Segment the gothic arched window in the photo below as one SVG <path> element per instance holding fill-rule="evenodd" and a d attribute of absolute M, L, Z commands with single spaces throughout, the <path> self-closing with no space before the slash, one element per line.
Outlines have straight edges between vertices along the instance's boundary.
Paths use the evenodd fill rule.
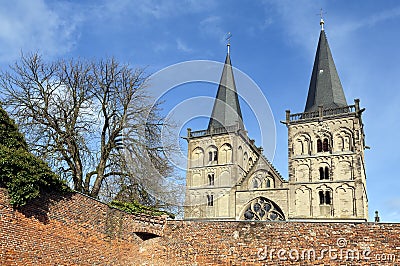
<path fill-rule="evenodd" d="M 324 171 L 323 167 L 321 167 L 319 168 L 320 180 L 323 180 L 324 178 Z"/>
<path fill-rule="evenodd" d="M 329 175 L 330 175 L 329 171 L 329 167 L 325 166 L 327 167 L 320 167 L 319 170 L 320 180 L 329 180 Z"/>
<path fill-rule="evenodd" d="M 210 163 L 212 161 L 217 161 L 218 159 L 218 152 L 216 151 L 210 151 L 209 154 L 209 159 Z"/>
<path fill-rule="evenodd" d="M 331 195 L 330 191 L 319 191 L 320 206 L 321 205 L 330 205 L 332 201 Z"/>
<path fill-rule="evenodd" d="M 214 185 L 214 174 L 212 173 L 210 174 L 208 174 L 209 185 L 212 186 Z"/>
<path fill-rule="evenodd" d="M 327 138 L 326 137 L 323 141 L 323 151 L 325 151 L 325 152 L 330 150 L 329 146 L 329 142 Z"/>
<path fill-rule="evenodd" d="M 259 187 L 259 183 L 257 179 L 255 177 L 253 180 L 253 188 L 258 188 Z"/>
<path fill-rule="evenodd" d="M 326 204 L 330 205 L 331 203 L 331 195 L 330 191 L 325 191 L 325 204 Z"/>
<path fill-rule="evenodd" d="M 322 142 L 319 138 L 317 141 L 317 152 L 322 152 Z"/>
<path fill-rule="evenodd" d="M 204 162 L 203 160 L 204 156 L 204 152 L 202 148 L 198 147 L 197 147 L 193 150 L 192 155 L 192 166 L 194 167 L 203 166 Z"/>
<path fill-rule="evenodd" d="M 325 168 L 324 178 L 328 180 L 329 178 L 329 169 L 330 168 L 326 167 Z"/>
<path fill-rule="evenodd" d="M 218 151 L 217 147 L 213 146 L 210 146 L 208 149 L 208 161 L 211 163 L 216 163 L 218 159 Z"/>
<path fill-rule="evenodd" d="M 325 203 L 325 199 L 324 192 L 323 191 L 319 191 L 319 193 L 320 205 L 326 204 Z"/>

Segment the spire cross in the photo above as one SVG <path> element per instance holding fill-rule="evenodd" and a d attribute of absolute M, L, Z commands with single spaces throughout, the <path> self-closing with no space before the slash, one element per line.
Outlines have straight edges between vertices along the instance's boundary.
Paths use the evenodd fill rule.
<path fill-rule="evenodd" d="M 230 40 L 232 36 L 233 35 L 229 32 L 228 31 L 226 39 L 227 43 L 228 55 L 230 52 Z"/>
<path fill-rule="evenodd" d="M 327 13 L 322 11 L 324 10 L 321 8 L 320 10 L 320 14 L 319 14 L 321 19 L 323 20 L 323 15 Z"/>
<path fill-rule="evenodd" d="M 323 15 L 327 13 L 322 11 L 324 10 L 321 8 L 320 10 L 320 14 L 317 15 L 320 15 L 321 21 L 320 19 L 321 30 L 324 30 L 324 20 Z"/>

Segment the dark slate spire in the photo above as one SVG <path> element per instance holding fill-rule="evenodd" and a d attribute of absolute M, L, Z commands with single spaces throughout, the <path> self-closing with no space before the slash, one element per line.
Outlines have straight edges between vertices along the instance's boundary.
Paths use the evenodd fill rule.
<path fill-rule="evenodd" d="M 321 30 L 316 54 L 310 83 L 306 105 L 305 112 L 317 111 L 319 106 L 323 106 L 324 109 L 331 108 L 342 107 L 347 106 L 347 104 L 343 90 L 328 43 L 325 32 L 323 27 L 324 23 L 323 19 L 321 19 Z"/>
<path fill-rule="evenodd" d="M 244 129 L 239 101 L 234 79 L 229 50 L 230 45 L 228 43 L 228 52 L 225 60 L 225 64 L 223 70 L 216 97 L 213 108 L 211 117 L 209 122 L 208 129 L 212 128 L 230 127 L 228 126 L 238 125 L 240 129 Z"/>

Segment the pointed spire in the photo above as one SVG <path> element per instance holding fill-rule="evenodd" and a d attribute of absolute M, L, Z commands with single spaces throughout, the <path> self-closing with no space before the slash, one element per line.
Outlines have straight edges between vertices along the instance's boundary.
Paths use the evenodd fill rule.
<path fill-rule="evenodd" d="M 240 108 L 238 96 L 234 79 L 233 71 L 231 63 L 229 47 L 231 46 L 228 42 L 227 46 L 228 50 L 226 57 L 224 66 L 217 93 L 208 127 L 208 129 L 215 128 L 227 127 L 235 125 L 238 125 L 240 129 L 244 129 L 241 110 Z"/>
<path fill-rule="evenodd" d="M 307 100 L 304 112 L 317 111 L 319 106 L 323 106 L 324 109 L 331 108 L 342 107 L 347 106 L 347 102 L 344 93 L 334 62 L 323 27 L 324 23 L 323 19 L 321 17 L 321 30 L 316 54 L 311 78 Z"/>

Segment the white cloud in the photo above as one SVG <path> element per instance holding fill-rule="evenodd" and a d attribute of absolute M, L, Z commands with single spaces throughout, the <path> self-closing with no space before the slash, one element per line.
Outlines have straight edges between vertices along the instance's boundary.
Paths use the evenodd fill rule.
<path fill-rule="evenodd" d="M 71 50 L 79 36 L 77 36 L 76 31 L 78 17 L 68 15 L 68 5 L 59 5 L 53 9 L 43 0 L 33 0 L 29 1 L 19 0 L 14 1 L 7 1 L 3 2 L 0 10 L 0 61 L 3 62 L 16 59 L 21 52 L 38 51 L 44 55 L 53 56 L 62 54 Z"/>
<path fill-rule="evenodd" d="M 184 52 L 188 53 L 193 51 L 193 49 L 189 48 L 181 39 L 177 39 L 176 41 L 177 45 L 177 49 Z"/>
<path fill-rule="evenodd" d="M 184 1 L 168 0 L 161 1 L 157 0 L 119 0 L 109 1 L 105 0 L 103 5 L 98 9 L 103 16 L 114 17 L 127 12 L 142 20 L 148 21 L 154 19 L 163 19 L 178 16 L 184 14 L 198 13 L 207 10 L 211 9 L 217 5 L 217 1 L 213 0 L 204 0 L 200 1 L 194 0 L 182 0 Z"/>
<path fill-rule="evenodd" d="M 251 36 L 255 36 L 260 34 L 260 32 L 264 31 L 274 24 L 274 21 L 272 17 L 267 17 L 257 24 L 253 25 L 250 25 L 246 27 L 247 34 L 248 34 Z"/>
<path fill-rule="evenodd" d="M 318 21 L 317 12 L 321 5 L 315 1 L 303 0 L 298 0 L 294 1 L 290 0 L 263 0 L 266 19 L 265 20 L 265 26 L 269 26 L 269 24 L 273 22 L 277 23 L 279 21 L 274 21 L 273 17 L 277 14 L 282 24 L 281 26 L 288 36 L 287 40 L 291 43 L 293 42 L 297 45 L 301 45 L 311 54 L 315 52 L 314 49 L 316 30 L 318 27 Z M 310 15 L 315 16 L 315 20 L 310 18 Z"/>
<path fill-rule="evenodd" d="M 354 31 L 361 29 L 361 28 L 374 26 L 379 23 L 383 22 L 390 19 L 393 19 L 400 16 L 400 7 L 399 7 L 392 9 L 383 11 L 372 15 L 368 17 L 362 19 L 358 18 L 356 20 L 345 23 L 341 25 L 337 28 L 337 31 L 341 32 L 343 34 L 349 34 Z"/>
<path fill-rule="evenodd" d="M 163 52 L 167 50 L 168 48 L 168 44 L 166 43 L 161 43 L 157 42 L 157 43 L 153 45 L 153 48 L 155 52 Z"/>
<path fill-rule="evenodd" d="M 221 43 L 225 42 L 225 39 L 227 32 L 223 30 L 222 25 L 222 21 L 221 17 L 217 16 L 208 16 L 200 22 L 199 27 L 200 32 L 205 35 L 211 37 L 218 39 Z"/>
<path fill-rule="evenodd" d="M 262 0 L 265 8 L 265 15 L 267 19 L 272 17 L 277 13 L 281 21 L 283 30 L 289 35 L 288 42 L 292 42 L 303 47 L 308 53 L 312 54 L 315 52 L 316 34 L 318 28 L 319 18 L 317 13 L 321 6 L 321 3 L 316 1 L 302 0 L 298 0 L 294 1 L 290 0 Z M 400 16 L 400 7 L 398 7 L 373 14 L 364 18 L 355 17 L 351 20 L 344 20 L 341 14 L 335 25 L 329 24 L 329 20 L 334 20 L 334 15 L 328 13 L 325 20 L 327 29 L 329 29 L 329 33 L 337 42 L 344 41 L 348 41 L 349 34 L 361 28 L 373 26 L 379 23 L 387 20 L 396 18 Z"/>
<path fill-rule="evenodd" d="M 263 23 L 259 26 L 260 30 L 264 30 L 273 24 L 274 22 L 272 18 L 273 17 L 268 17 L 264 19 Z"/>

